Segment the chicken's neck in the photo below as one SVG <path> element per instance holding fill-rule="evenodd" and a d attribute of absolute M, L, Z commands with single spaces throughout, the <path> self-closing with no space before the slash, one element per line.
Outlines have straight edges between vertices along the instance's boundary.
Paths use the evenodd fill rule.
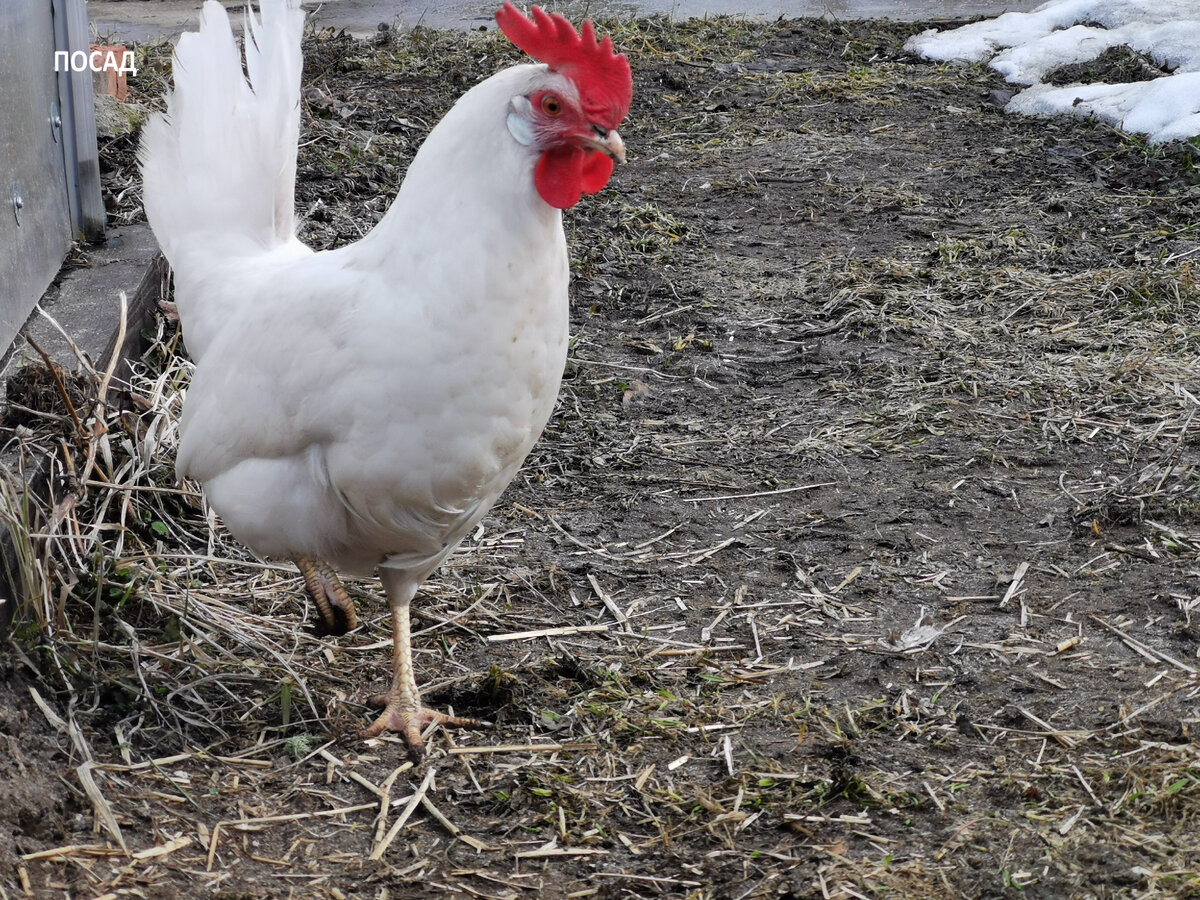
<path fill-rule="evenodd" d="M 513 139 L 505 125 L 510 103 L 535 66 L 519 66 L 496 74 L 464 95 L 429 136 L 411 163 L 400 191 L 385 217 L 356 248 L 370 257 L 374 265 L 392 269 L 399 283 L 409 282 L 422 269 L 449 281 L 448 287 L 457 282 L 487 283 L 496 278 L 522 278 L 515 270 L 535 256 L 538 264 L 562 265 L 565 280 L 565 243 L 560 212 L 539 198 L 532 179 L 537 155 Z"/>

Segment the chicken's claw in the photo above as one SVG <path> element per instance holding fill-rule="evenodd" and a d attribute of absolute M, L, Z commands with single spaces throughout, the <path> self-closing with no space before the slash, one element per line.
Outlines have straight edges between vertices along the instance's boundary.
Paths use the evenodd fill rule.
<path fill-rule="evenodd" d="M 410 759 L 417 765 L 422 759 L 425 751 L 423 733 L 430 726 L 478 728 L 490 726 L 486 721 L 448 715 L 422 706 L 411 706 L 399 697 L 386 693 L 370 697 L 370 705 L 377 708 L 383 707 L 383 711 L 374 723 L 360 733 L 362 739 L 374 738 L 386 731 L 396 732 L 407 746 Z"/>
<path fill-rule="evenodd" d="M 295 561 L 304 579 L 307 592 L 314 602 L 320 614 L 316 627 L 319 634 L 342 635 L 358 626 L 354 602 L 341 583 L 336 573 L 325 563 L 306 557 L 299 557 Z"/>

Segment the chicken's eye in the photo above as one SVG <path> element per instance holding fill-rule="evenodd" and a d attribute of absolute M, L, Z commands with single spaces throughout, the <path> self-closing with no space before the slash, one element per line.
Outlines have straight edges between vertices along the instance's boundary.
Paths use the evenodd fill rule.
<path fill-rule="evenodd" d="M 547 95 L 542 98 L 541 105 L 542 111 L 547 115 L 553 117 L 558 116 L 562 111 L 562 105 L 560 100 L 556 97 L 552 95 Z"/>

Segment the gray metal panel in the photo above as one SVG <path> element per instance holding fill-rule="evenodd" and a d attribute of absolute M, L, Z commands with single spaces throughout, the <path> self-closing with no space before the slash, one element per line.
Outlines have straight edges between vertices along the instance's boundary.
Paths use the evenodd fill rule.
<path fill-rule="evenodd" d="M 74 231 L 88 241 L 103 239 L 106 215 L 102 199 L 94 109 L 93 80 L 90 70 L 58 72 L 58 83 L 62 123 L 62 146 L 65 159 L 66 182 Z M 84 49 L 89 48 L 89 29 L 86 0 L 52 0 L 56 44 L 57 48 Z"/>
<path fill-rule="evenodd" d="M 24 322 L 30 310 L 55 275 L 73 239 L 62 148 L 56 140 L 50 117 L 59 100 L 54 65 L 55 40 L 49 6 L 44 0 L 7 0 L 0 9 L 0 130 L 0 347 L 6 347 Z M 18 224 L 13 202 L 14 186 L 23 202 Z"/>

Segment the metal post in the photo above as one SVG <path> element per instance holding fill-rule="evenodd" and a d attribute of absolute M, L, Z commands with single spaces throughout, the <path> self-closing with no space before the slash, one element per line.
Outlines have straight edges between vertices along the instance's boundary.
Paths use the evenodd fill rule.
<path fill-rule="evenodd" d="M 102 198 L 95 124 L 92 75 L 89 70 L 77 71 L 71 70 L 58 73 L 62 142 L 73 231 L 87 241 L 103 240 L 106 215 Z M 86 0 L 51 0 L 56 47 L 72 52 L 89 50 L 89 31 Z"/>

